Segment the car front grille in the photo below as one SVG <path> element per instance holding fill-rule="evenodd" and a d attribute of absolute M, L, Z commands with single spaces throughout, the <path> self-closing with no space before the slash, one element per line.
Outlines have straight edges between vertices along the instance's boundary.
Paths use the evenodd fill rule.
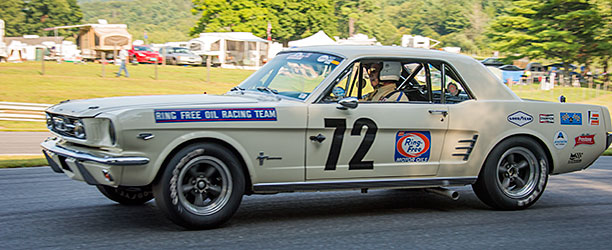
<path fill-rule="evenodd" d="M 85 139 L 83 138 L 78 138 L 75 134 L 75 122 L 80 120 L 77 118 L 61 115 L 47 113 L 47 127 L 52 131 L 60 135 L 80 139 Z"/>

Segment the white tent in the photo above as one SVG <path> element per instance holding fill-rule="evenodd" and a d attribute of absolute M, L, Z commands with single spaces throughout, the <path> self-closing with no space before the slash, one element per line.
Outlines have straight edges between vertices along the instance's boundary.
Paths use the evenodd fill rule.
<path fill-rule="evenodd" d="M 322 31 L 318 31 L 318 32 L 311 36 L 298 40 L 294 41 L 290 41 L 288 44 L 289 47 L 300 47 L 304 46 L 323 45 L 333 45 L 337 44 L 335 40 L 334 40 L 328 36 Z"/>

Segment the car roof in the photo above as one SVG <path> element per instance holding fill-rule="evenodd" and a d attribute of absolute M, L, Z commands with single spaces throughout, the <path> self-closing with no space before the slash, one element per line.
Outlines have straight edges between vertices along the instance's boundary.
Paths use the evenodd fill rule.
<path fill-rule="evenodd" d="M 481 63 L 471 57 L 455 53 L 426 49 L 410 48 L 395 46 L 374 46 L 352 45 L 328 45 L 326 46 L 310 46 L 295 48 L 291 48 L 280 53 L 297 52 L 314 52 L 325 53 L 340 56 L 348 59 L 341 64 L 348 64 L 357 59 L 371 57 L 388 58 L 399 57 L 435 60 L 447 62 L 455 68 L 469 87 L 471 91 L 477 99 L 490 100 L 520 100 L 502 81 Z"/>

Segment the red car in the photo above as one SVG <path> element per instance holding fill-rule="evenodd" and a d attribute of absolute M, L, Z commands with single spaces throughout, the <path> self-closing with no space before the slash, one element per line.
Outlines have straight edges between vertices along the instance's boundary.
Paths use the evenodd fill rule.
<path fill-rule="evenodd" d="M 142 45 L 133 46 L 132 50 L 128 50 L 130 58 L 132 58 L 133 63 L 134 62 L 143 63 L 160 63 L 162 62 L 162 58 L 159 54 L 159 53 L 155 51 L 148 46 Z"/>

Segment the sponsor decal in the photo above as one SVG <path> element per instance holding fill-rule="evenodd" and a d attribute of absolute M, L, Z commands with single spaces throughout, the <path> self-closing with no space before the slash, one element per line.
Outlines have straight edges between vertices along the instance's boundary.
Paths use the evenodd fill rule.
<path fill-rule="evenodd" d="M 595 111 L 589 110 L 588 113 L 588 124 L 592 126 L 598 126 L 599 124 L 600 119 L 600 115 L 599 111 Z"/>
<path fill-rule="evenodd" d="M 582 113 L 562 112 L 560 113 L 561 125 L 582 125 Z"/>
<path fill-rule="evenodd" d="M 575 153 L 570 153 L 569 160 L 568 159 L 568 164 L 573 164 L 580 163 L 582 162 L 582 158 L 583 154 L 582 152 L 577 152 Z"/>
<path fill-rule="evenodd" d="M 395 145 L 396 143 L 395 152 L 395 162 L 428 162 L 430 156 L 431 140 L 431 136 L 429 131 L 399 131 L 396 135 Z"/>
<path fill-rule="evenodd" d="M 277 113 L 275 108 L 236 108 L 234 109 L 177 109 L 155 110 L 154 113 L 156 123 L 192 122 L 208 122 L 231 121 L 277 121 Z"/>
<path fill-rule="evenodd" d="M 510 122 L 520 127 L 521 127 L 533 121 L 533 117 L 525 112 L 519 111 L 508 116 L 507 119 Z"/>
<path fill-rule="evenodd" d="M 553 137 L 553 142 L 554 146 L 558 149 L 562 149 L 566 146 L 568 142 L 568 138 L 566 133 L 563 131 L 558 131 L 557 133 L 556 131 L 554 138 Z"/>
<path fill-rule="evenodd" d="M 539 114 L 539 123 L 554 123 L 554 114 Z"/>
<path fill-rule="evenodd" d="M 575 143 L 574 147 L 575 147 L 582 144 L 588 145 L 592 145 L 596 143 L 595 142 L 594 138 L 595 134 L 582 134 L 582 135 L 575 137 Z"/>

